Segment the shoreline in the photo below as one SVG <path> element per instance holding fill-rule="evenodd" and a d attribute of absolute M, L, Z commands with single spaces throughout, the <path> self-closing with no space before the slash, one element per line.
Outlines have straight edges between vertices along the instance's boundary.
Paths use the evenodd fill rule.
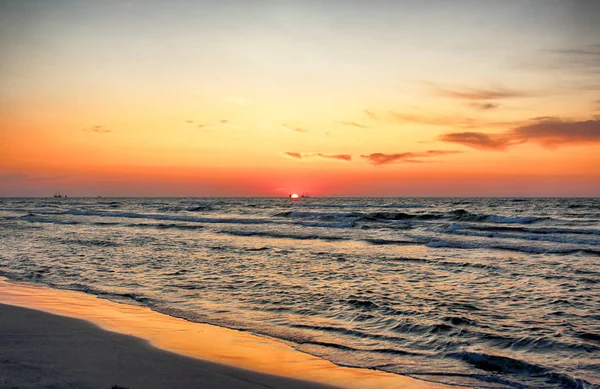
<path fill-rule="evenodd" d="M 243 374 L 253 374 L 269 383 L 268 387 L 301 387 L 314 388 L 332 387 L 353 389 L 384 388 L 457 388 L 453 386 L 434 383 L 376 370 L 338 366 L 331 362 L 299 351 L 280 341 L 246 332 L 200 323 L 196 323 L 155 312 L 149 308 L 113 302 L 87 293 L 13 282 L 0 276 L 0 304 L 49 313 L 53 320 L 75 326 L 69 318 L 82 320 L 107 337 L 127 335 L 141 344 L 146 345 L 147 350 L 132 350 L 132 352 L 144 355 L 159 352 L 190 358 L 195 362 L 220 366 L 232 376 L 243 380 Z M 26 321 L 20 321 L 23 328 L 30 331 L 32 324 Z M 224 387 L 215 379 L 210 387 Z M 275 379 L 291 380 L 285 384 L 273 382 Z M 76 347 L 65 345 L 68 351 L 76 351 Z M 116 382 L 110 385 L 124 385 Z M 53 338 L 50 332 L 46 337 Z M 210 380 L 210 374 L 204 378 Z"/>
<path fill-rule="evenodd" d="M 25 389 L 53 387 L 87 389 L 142 389 L 180 388 L 185 389 L 205 388 L 224 389 L 252 389 L 277 388 L 304 389 L 335 389 L 330 386 L 251 371 L 184 356 L 154 347 L 143 339 L 104 330 L 88 321 L 56 315 L 42 311 L 0 303 L 0 331 L 3 335 L 0 339 L 0 387 Z"/>

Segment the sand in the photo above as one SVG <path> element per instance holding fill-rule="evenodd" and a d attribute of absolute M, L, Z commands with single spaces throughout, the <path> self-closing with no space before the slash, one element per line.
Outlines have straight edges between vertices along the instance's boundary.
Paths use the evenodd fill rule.
<path fill-rule="evenodd" d="M 452 388 L 447 386 L 374 370 L 342 367 L 314 356 L 300 352 L 280 341 L 226 328 L 192 322 L 155 312 L 146 307 L 114 302 L 84 293 L 11 282 L 0 277 L 0 388 L 111 388 L 115 385 L 129 389 L 162 388 L 317 388 L 333 387 L 351 389 Z"/>
<path fill-rule="evenodd" d="M 127 388 L 235 388 L 254 389 L 277 388 L 326 388 L 326 386 L 292 379 L 263 374 L 191 358 L 154 348 L 141 339 L 104 330 L 86 321 L 59 316 L 24 308 L 0 304 L 0 388 L 112 388 L 116 386 Z"/>

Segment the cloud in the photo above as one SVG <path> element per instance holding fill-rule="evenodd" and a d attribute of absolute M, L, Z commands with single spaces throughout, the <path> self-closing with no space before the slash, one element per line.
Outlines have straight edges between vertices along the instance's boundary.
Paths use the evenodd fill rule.
<path fill-rule="evenodd" d="M 314 158 L 331 159 L 349 162 L 352 160 L 352 156 L 344 154 L 329 154 L 310 152 L 284 152 L 283 154 L 288 157 L 299 160 L 314 159 Z"/>
<path fill-rule="evenodd" d="M 284 155 L 286 155 L 292 158 L 297 159 L 302 159 L 302 157 L 301 153 L 295 152 L 284 152 Z"/>
<path fill-rule="evenodd" d="M 399 122 L 406 122 L 438 126 L 461 127 L 468 128 L 479 127 L 479 121 L 466 117 L 446 117 L 412 114 L 405 114 L 392 112 L 392 115 L 395 120 Z"/>
<path fill-rule="evenodd" d="M 357 123 L 353 121 L 342 121 L 339 123 L 341 123 L 348 126 L 352 126 L 360 128 L 371 128 L 368 126 Z"/>
<path fill-rule="evenodd" d="M 294 127 L 284 124 L 281 126 L 286 130 L 294 132 L 302 133 L 306 133 L 309 132 L 308 130 L 300 127 Z"/>
<path fill-rule="evenodd" d="M 96 126 L 91 126 L 93 127 L 83 129 L 82 131 L 86 132 L 105 133 L 111 133 L 112 131 L 108 129 L 105 128 L 105 126 L 99 125 L 94 125 Z"/>
<path fill-rule="evenodd" d="M 481 110 L 491 110 L 499 107 L 499 104 L 495 103 L 482 103 L 474 102 L 470 104 L 468 104 L 472 107 Z"/>
<path fill-rule="evenodd" d="M 338 160 L 347 161 L 348 162 L 352 160 L 352 156 L 351 155 L 343 154 L 332 155 L 328 154 L 316 153 L 315 156 L 327 159 L 334 159 Z"/>
<path fill-rule="evenodd" d="M 373 120 L 377 119 L 377 118 L 376 114 L 372 111 L 368 110 L 364 110 L 364 113 L 371 119 L 375 119 Z"/>
<path fill-rule="evenodd" d="M 557 118 L 546 118 L 535 123 L 519 127 L 512 131 L 513 136 L 518 137 L 541 144 L 542 146 L 550 148 L 565 144 L 579 144 L 600 142 L 600 119 L 596 118 L 592 120 L 580 121 L 568 121 Z"/>
<path fill-rule="evenodd" d="M 529 93 L 523 91 L 501 88 L 491 88 L 487 89 L 473 88 L 469 88 L 453 89 L 443 88 L 433 84 L 429 84 L 434 87 L 438 95 L 451 98 L 458 99 L 478 101 L 481 100 L 491 100 L 515 98 L 531 97 Z"/>
<path fill-rule="evenodd" d="M 600 71 L 600 44 L 592 44 L 588 45 L 575 47 L 551 50 L 546 51 L 554 55 L 554 61 L 563 67 L 580 70 L 586 72 L 595 72 Z"/>
<path fill-rule="evenodd" d="M 195 125 L 198 127 L 198 128 L 202 128 L 206 127 L 219 125 L 228 123 L 228 120 L 219 120 L 218 122 L 206 123 L 199 123 L 196 125 L 196 122 L 193 120 L 190 119 L 185 121 L 185 124 L 190 125 Z"/>
<path fill-rule="evenodd" d="M 487 134 L 479 132 L 462 132 L 458 133 L 442 134 L 438 139 L 445 142 L 456 143 L 471 147 L 476 149 L 489 150 L 503 150 L 510 145 L 515 144 L 523 143 L 522 141 L 514 143 L 511 142 L 511 139 L 503 134 Z"/>
<path fill-rule="evenodd" d="M 498 122 L 486 121 L 469 117 L 453 116 L 440 116 L 430 115 L 408 114 L 393 112 L 391 113 L 396 122 L 405 122 L 422 124 L 434 126 L 451 127 L 456 128 L 456 127 L 468 129 L 487 127 L 505 127 L 518 124 L 514 122 Z"/>
<path fill-rule="evenodd" d="M 446 150 L 429 150 L 424 152 L 407 152 L 391 154 L 377 153 L 366 155 L 361 155 L 360 157 L 366 160 L 370 163 L 377 166 L 393 163 L 420 163 L 427 162 L 420 159 L 450 154 L 460 153 L 460 151 Z"/>
<path fill-rule="evenodd" d="M 590 120 L 581 121 L 565 120 L 553 117 L 541 117 L 500 134 L 489 134 L 478 132 L 467 132 L 443 134 L 438 139 L 442 141 L 461 144 L 472 148 L 488 150 L 503 150 L 508 147 L 528 142 L 536 143 L 547 148 L 554 148 L 565 145 L 587 144 L 600 142 L 600 118 L 596 117 Z"/>

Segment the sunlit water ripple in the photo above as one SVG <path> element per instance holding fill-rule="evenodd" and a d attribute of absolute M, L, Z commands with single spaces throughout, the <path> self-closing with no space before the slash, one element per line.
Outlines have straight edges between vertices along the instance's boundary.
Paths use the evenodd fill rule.
<path fill-rule="evenodd" d="M 20 281 L 39 282 L 55 287 L 78 290 L 117 301 L 148 306 L 157 311 L 191 320 L 246 330 L 279 338 L 301 350 L 344 365 L 369 367 L 435 381 L 489 388 L 599 388 L 600 378 L 600 199 L 434 199 L 312 198 L 294 202 L 284 199 L 231 198 L 61 199 L 0 199 L 0 275 Z"/>

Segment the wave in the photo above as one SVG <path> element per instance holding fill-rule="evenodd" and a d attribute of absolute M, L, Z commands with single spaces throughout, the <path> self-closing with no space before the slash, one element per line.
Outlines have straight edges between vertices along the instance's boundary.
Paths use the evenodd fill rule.
<path fill-rule="evenodd" d="M 480 228 L 469 226 L 459 226 L 453 225 L 446 229 L 447 233 L 463 236 L 470 236 L 505 239 L 515 239 L 533 241 L 552 242 L 559 243 L 585 245 L 600 246 L 600 237 L 589 237 L 581 236 L 585 234 L 579 234 L 575 237 L 569 236 L 565 233 L 559 234 L 544 234 L 528 233 L 523 229 L 492 229 Z"/>
<path fill-rule="evenodd" d="M 507 244 L 495 243 L 478 243 L 456 242 L 440 240 L 434 240 L 427 243 L 426 246 L 432 248 L 472 249 L 488 249 L 512 251 L 534 254 L 560 254 L 564 255 L 573 254 L 583 254 L 596 256 L 600 255 L 600 249 L 585 248 L 577 247 L 546 247 L 524 246 L 516 246 Z"/>
<path fill-rule="evenodd" d="M 395 212 L 386 212 L 382 211 L 367 213 L 356 212 L 342 213 L 318 212 L 296 211 L 288 211 L 277 213 L 272 217 L 281 218 L 304 219 L 304 218 L 322 220 L 347 220 L 369 222 L 401 221 L 410 220 L 424 221 L 433 220 L 441 220 L 494 223 L 499 224 L 530 224 L 543 221 L 552 220 L 548 217 L 538 217 L 534 216 L 520 217 L 470 213 L 462 208 L 444 213 L 417 213 Z"/>
<path fill-rule="evenodd" d="M 600 255 L 600 250 L 592 247 L 581 247 L 581 245 L 598 246 L 600 242 L 593 239 L 574 239 L 563 236 L 556 236 L 536 237 L 535 235 L 525 236 L 505 237 L 510 238 L 537 241 L 544 241 L 568 244 L 564 246 L 532 245 L 520 245 L 489 240 L 477 242 L 454 241 L 442 238 L 422 237 L 404 234 L 402 239 L 392 238 L 359 237 L 345 234 L 309 233 L 305 231 L 284 230 L 280 231 L 217 230 L 214 232 L 237 236 L 260 236 L 270 238 L 335 241 L 350 240 L 360 241 L 375 245 L 424 245 L 430 248 L 475 249 L 488 249 L 514 251 L 526 253 L 545 254 L 569 254 Z M 122 224 L 127 227 L 142 228 L 198 230 L 206 227 L 199 223 L 210 224 L 245 224 L 249 225 L 274 224 L 279 222 L 262 218 L 213 218 L 150 214 L 69 210 L 64 212 L 37 212 L 43 215 L 29 213 L 20 217 L 4 217 L 8 220 L 16 219 L 34 222 L 61 224 L 81 224 L 83 221 L 69 220 L 61 220 L 47 216 L 68 215 L 78 215 L 156 220 L 167 222 L 172 220 L 176 223 L 138 223 Z M 511 227 L 476 225 L 475 227 L 456 224 L 451 226 L 446 230 L 454 234 L 480 236 L 486 238 L 503 238 L 499 236 L 478 233 L 477 229 L 496 231 L 531 231 L 530 227 Z M 301 219 L 292 223 L 300 226 L 342 230 L 359 226 L 356 222 L 350 220 L 329 222 L 321 221 L 305 221 Z M 116 222 L 95 221 L 91 224 L 98 225 L 114 226 L 121 224 Z M 300 217 L 311 217 L 315 214 L 323 216 L 317 213 L 301 213 Z M 404 229 L 412 227 L 403 224 Z M 584 230 L 593 233 L 597 230 Z M 350 216 L 356 217 L 355 213 Z M 470 230 L 474 232 L 464 232 Z"/>
<path fill-rule="evenodd" d="M 541 234 L 565 234 L 588 235 L 600 235 L 600 229 L 557 227 L 533 227 L 511 226 L 470 225 L 462 224 L 453 224 L 448 228 L 457 230 L 462 229 L 474 229 L 483 231 L 498 232 L 509 232 Z"/>
<path fill-rule="evenodd" d="M 194 225 L 178 224 L 156 223 L 136 223 L 132 224 L 126 224 L 125 226 L 129 227 L 146 228 L 167 229 L 190 230 L 195 230 L 204 229 L 205 227 L 201 225 Z"/>
<path fill-rule="evenodd" d="M 277 238 L 287 239 L 310 240 L 339 241 L 343 240 L 347 240 L 347 238 L 338 236 L 325 235 L 311 234 L 289 233 L 282 233 L 270 231 L 251 231 L 229 230 L 221 230 L 220 233 L 236 236 L 244 236 L 249 237 L 256 236 L 260 237 Z"/>
<path fill-rule="evenodd" d="M 548 217 L 536 217 L 532 216 L 524 217 L 514 217 L 483 214 L 474 214 L 463 209 L 449 211 L 451 221 L 452 220 L 496 223 L 503 224 L 528 224 L 551 219 Z"/>
<path fill-rule="evenodd" d="M 95 211 L 69 209 L 61 212 L 37 212 L 46 215 L 62 215 L 85 216 L 108 217 L 143 219 L 187 222 L 225 224 L 265 224 L 272 223 L 272 221 L 264 218 L 224 218 L 215 217 L 211 218 L 180 215 L 167 215 L 151 213 L 116 212 L 93 210 Z"/>
<path fill-rule="evenodd" d="M 507 374 L 519 377 L 530 377 L 538 380 L 542 377 L 548 385 L 557 386 L 561 388 L 578 389 L 590 388 L 592 386 L 587 382 L 579 379 L 573 378 L 565 374 L 554 373 L 550 369 L 520 360 L 507 357 L 477 352 L 462 351 L 445 355 L 448 357 L 453 358 L 470 364 L 477 368 L 482 370 L 505 375 Z"/>
<path fill-rule="evenodd" d="M 415 204 L 399 203 L 377 204 L 339 204 L 319 203 L 315 203 L 310 202 L 306 203 L 294 203 L 293 206 L 296 207 L 319 208 L 326 208 L 349 209 L 366 209 L 389 208 L 404 209 L 423 208 L 427 207 L 427 205 L 414 203 Z"/>

